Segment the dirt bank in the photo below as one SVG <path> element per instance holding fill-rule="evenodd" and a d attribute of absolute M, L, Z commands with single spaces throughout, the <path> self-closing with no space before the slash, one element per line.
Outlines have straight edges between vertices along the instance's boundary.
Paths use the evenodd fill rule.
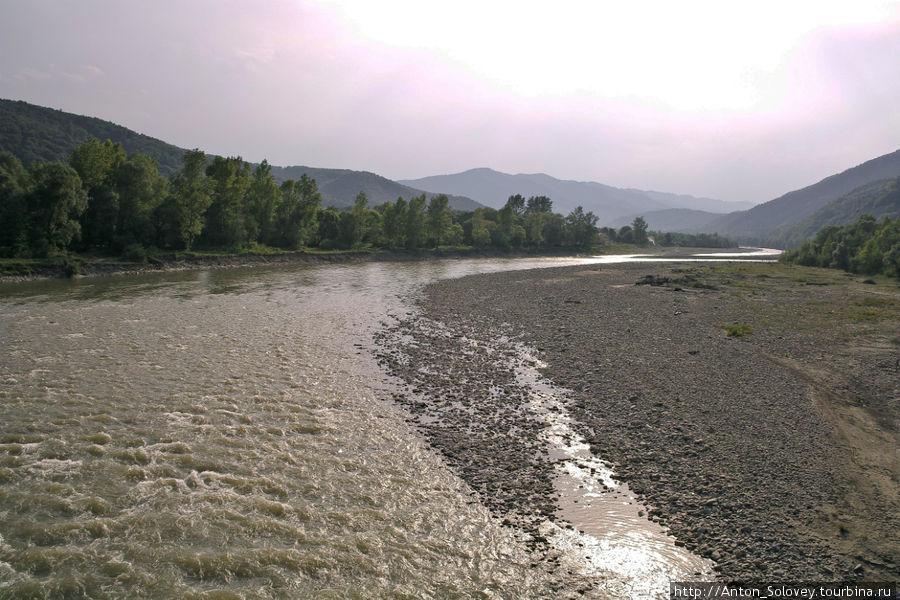
<path fill-rule="evenodd" d="M 898 426 L 900 389 L 900 289 L 895 282 L 866 283 L 838 272 L 771 265 L 699 265 L 688 263 L 645 263 L 500 273 L 441 282 L 428 287 L 421 318 L 402 324 L 384 358 L 396 374 L 410 382 L 412 393 L 402 398 L 430 441 L 498 514 L 524 507 L 538 516 L 554 509 L 548 473 L 528 424 L 516 416 L 518 397 L 503 393 L 510 374 L 496 373 L 496 363 L 478 349 L 508 338 L 537 348 L 553 383 L 574 390 L 571 411 L 595 454 L 617 465 L 617 473 L 654 508 L 652 514 L 688 547 L 715 561 L 722 578 L 752 580 L 894 580 L 900 568 L 900 471 Z"/>

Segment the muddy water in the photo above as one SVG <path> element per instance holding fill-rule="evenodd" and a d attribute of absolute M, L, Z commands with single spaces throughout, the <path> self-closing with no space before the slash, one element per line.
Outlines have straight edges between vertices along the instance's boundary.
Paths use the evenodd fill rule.
<path fill-rule="evenodd" d="M 374 332 L 410 311 L 409 301 L 426 282 L 475 272 L 573 263 L 557 259 L 529 261 L 445 261 L 181 273 L 0 285 L 0 597 L 494 598 L 555 597 L 560 591 L 552 573 L 532 568 L 532 560 L 513 532 L 471 499 L 470 491 L 421 440 L 389 399 L 397 384 L 385 376 L 370 352 Z"/>

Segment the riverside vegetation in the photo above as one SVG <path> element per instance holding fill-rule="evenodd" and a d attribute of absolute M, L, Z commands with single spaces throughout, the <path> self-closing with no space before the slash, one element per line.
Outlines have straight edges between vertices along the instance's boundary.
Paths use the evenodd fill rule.
<path fill-rule="evenodd" d="M 871 215 L 862 215 L 855 223 L 845 226 L 827 226 L 818 231 L 812 240 L 805 241 L 800 247 L 784 252 L 780 258 L 783 262 L 802 265 L 836 268 L 851 272 L 871 275 L 882 274 L 894 277 L 900 277 L 900 219 L 892 220 L 886 216 L 880 223 Z"/>
<path fill-rule="evenodd" d="M 0 153 L 0 258 L 7 258 L 5 274 L 39 273 L 47 258 L 68 275 L 78 271 L 81 257 L 116 257 L 136 264 L 175 253 L 276 255 L 299 251 L 334 252 L 387 249 L 409 252 L 440 248 L 462 251 L 578 252 L 592 250 L 601 239 L 611 243 L 646 245 L 652 236 L 643 217 L 618 230 L 597 227 L 597 216 L 578 207 L 566 216 L 553 212 L 550 197 L 513 195 L 500 210 L 484 207 L 471 211 L 452 211 L 446 195 L 401 198 L 370 207 L 365 193 L 360 192 L 350 210 L 325 209 L 315 180 L 305 175 L 276 184 L 267 161 L 253 167 L 239 157 L 209 157 L 201 150 L 186 151 L 182 168 L 165 178 L 152 157 L 139 153 L 126 154 L 120 144 L 88 139 L 73 151 L 67 164 L 34 162 L 27 168 L 11 153 Z M 657 234 L 660 245 L 729 246 L 732 242 L 715 235 L 666 234 Z"/>

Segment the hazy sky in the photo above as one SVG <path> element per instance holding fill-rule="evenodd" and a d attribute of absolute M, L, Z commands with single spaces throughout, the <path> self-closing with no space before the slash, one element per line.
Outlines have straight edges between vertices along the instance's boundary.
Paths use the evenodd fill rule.
<path fill-rule="evenodd" d="M 0 96 L 107 119 L 178 145 L 254 161 L 367 170 L 395 179 L 450 173 L 485 166 L 512 173 L 544 172 L 557 177 L 735 200 L 765 201 L 900 147 L 900 0 L 563 0 L 545 1 L 309 0 L 0 0 Z"/>

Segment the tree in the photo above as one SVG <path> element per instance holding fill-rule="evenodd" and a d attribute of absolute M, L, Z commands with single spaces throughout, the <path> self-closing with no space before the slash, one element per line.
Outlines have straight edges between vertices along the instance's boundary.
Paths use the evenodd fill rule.
<path fill-rule="evenodd" d="M 248 241 L 248 230 L 245 222 L 246 212 L 244 202 L 245 196 L 250 184 L 250 176 L 249 165 L 240 157 L 223 158 L 217 156 L 205 171 L 211 186 L 211 202 L 206 214 L 206 225 L 203 234 L 204 241 L 207 245 L 222 247 L 240 247 Z"/>
<path fill-rule="evenodd" d="M 114 176 L 114 183 L 118 196 L 118 210 L 116 228 L 116 245 L 120 251 L 129 245 L 136 243 L 147 247 L 155 242 L 156 232 L 153 219 L 154 212 L 164 201 L 168 194 L 168 180 L 160 174 L 156 161 L 146 155 L 134 153 L 120 164 Z"/>
<path fill-rule="evenodd" d="M 27 256 L 30 252 L 28 238 L 28 215 L 27 196 L 31 183 L 30 176 L 21 163 L 15 156 L 8 152 L 1 152 L 0 157 L 0 256 L 10 257 Z"/>
<path fill-rule="evenodd" d="M 325 248 L 330 248 L 336 245 L 340 236 L 340 225 L 341 215 L 334 207 L 330 207 L 317 213 L 317 230 L 318 246 Z"/>
<path fill-rule="evenodd" d="M 368 206 L 368 198 L 364 191 L 360 191 L 355 198 L 354 205 L 350 213 L 350 246 L 355 247 L 361 244 L 367 235 L 371 221 Z"/>
<path fill-rule="evenodd" d="M 424 240 L 424 235 L 426 195 L 424 194 L 411 198 L 407 207 L 406 224 L 405 228 L 406 246 L 408 250 L 415 250 L 421 248 Z"/>
<path fill-rule="evenodd" d="M 115 184 L 115 176 L 122 163 L 126 161 L 126 155 L 120 144 L 107 140 L 102 143 L 92 137 L 74 149 L 70 157 L 69 164 L 77 172 L 88 195 L 88 206 L 81 218 L 82 240 L 85 247 L 111 248 L 116 238 L 119 219 L 119 196 Z"/>
<path fill-rule="evenodd" d="M 83 184 L 87 190 L 112 183 L 113 178 L 118 166 L 126 160 L 126 154 L 120 144 L 107 140 L 102 143 L 93 138 L 89 138 L 75 149 L 70 156 L 69 164 L 79 175 Z"/>
<path fill-rule="evenodd" d="M 552 200 L 546 196 L 533 196 L 528 199 L 525 211 L 526 214 L 546 213 L 547 214 L 552 213 Z"/>
<path fill-rule="evenodd" d="M 597 231 L 596 227 L 597 217 L 591 212 L 584 213 L 582 206 L 577 206 L 565 219 L 568 240 L 571 245 L 578 248 L 587 249 L 594 245 L 597 235 Z"/>
<path fill-rule="evenodd" d="M 517 217 L 522 215 L 525 211 L 525 199 L 521 194 L 517 194 L 509 197 L 505 206 L 510 208 L 513 215 Z"/>
<path fill-rule="evenodd" d="M 492 237 L 490 225 L 494 225 L 485 219 L 484 213 L 484 209 L 479 208 L 474 211 L 471 221 L 471 226 L 472 244 L 477 248 L 487 248 L 491 243 Z"/>
<path fill-rule="evenodd" d="M 406 224 L 408 208 L 406 200 L 399 196 L 395 203 L 386 203 L 383 210 L 382 227 L 383 234 L 386 245 L 390 247 L 401 247 L 405 245 L 406 241 Z"/>
<path fill-rule="evenodd" d="M 307 174 L 303 174 L 299 181 L 288 179 L 281 184 L 281 201 L 278 208 L 277 231 L 277 245 L 284 248 L 296 249 L 311 243 L 320 227 L 318 215 L 321 204 L 321 197 L 314 179 L 310 178 Z M 323 238 L 336 240 L 340 231 L 336 231 L 332 236 L 331 232 Z M 338 224 L 341 219 L 338 214 Z"/>
<path fill-rule="evenodd" d="M 197 149 L 185 151 L 183 169 L 174 175 L 172 182 L 172 210 L 167 211 L 168 215 L 176 221 L 179 240 L 184 244 L 186 249 L 190 250 L 196 237 L 203 231 L 206 212 L 212 201 L 210 187 L 205 171 L 207 160 L 205 153 Z"/>
<path fill-rule="evenodd" d="M 250 240 L 269 244 L 274 241 L 274 220 L 281 197 L 281 193 L 271 173 L 271 167 L 265 159 L 256 168 L 246 194 L 245 202 L 247 234 Z"/>
<path fill-rule="evenodd" d="M 80 225 L 78 219 L 84 212 L 87 207 L 88 199 L 79 176 L 73 168 L 58 164 L 34 164 L 30 170 L 32 185 L 26 200 L 29 224 L 29 245 L 34 255 L 41 257 L 67 250 L 69 245 L 80 233 Z"/>
<path fill-rule="evenodd" d="M 428 205 L 427 211 L 426 226 L 427 236 L 430 244 L 437 247 L 443 244 L 448 236 L 450 228 L 452 224 L 452 215 L 449 205 L 449 200 L 446 195 L 441 194 L 431 198 Z"/>
<path fill-rule="evenodd" d="M 644 245 L 648 243 L 649 239 L 647 234 L 648 224 L 642 216 L 638 216 L 633 221 L 631 225 L 632 229 L 632 234 L 634 243 L 640 245 Z"/>

